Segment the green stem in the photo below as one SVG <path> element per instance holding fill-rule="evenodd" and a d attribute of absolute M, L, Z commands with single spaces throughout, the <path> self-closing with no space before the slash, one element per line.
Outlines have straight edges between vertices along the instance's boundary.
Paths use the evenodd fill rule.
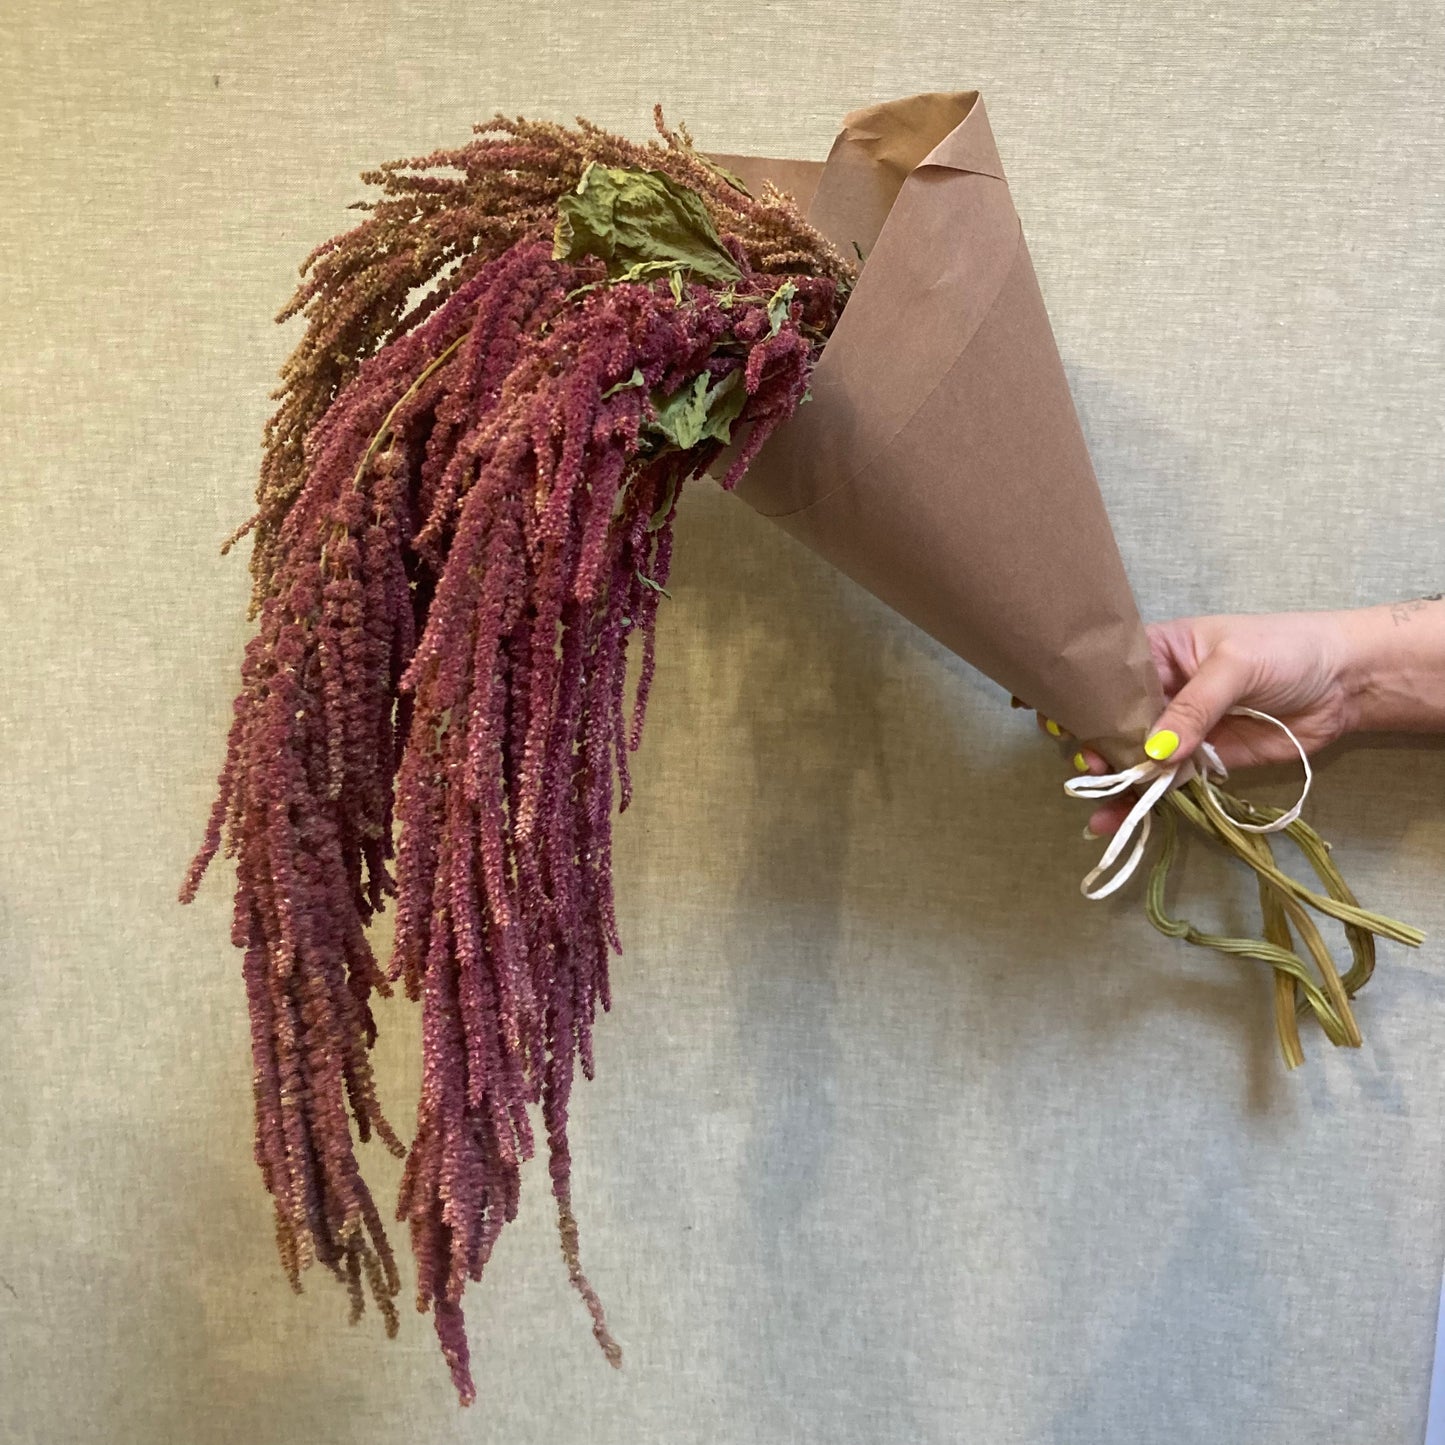
<path fill-rule="evenodd" d="M 1420 929 L 1363 909 L 1357 903 L 1315 893 L 1271 864 L 1260 869 L 1274 884 L 1317 911 L 1350 925 L 1413 947 L 1423 942 L 1424 934 Z M 1264 819 L 1266 810 L 1254 809 L 1197 777 L 1182 789 L 1199 801 L 1201 810 L 1208 813 L 1218 836 L 1234 851 L 1242 856 L 1248 846 L 1241 841 L 1258 835 L 1240 833 L 1229 815 L 1231 811 L 1237 815 L 1255 814 Z M 1312 829 L 1296 820 L 1286 832 L 1312 837 L 1327 870 L 1334 875 L 1344 893 L 1348 895 L 1341 878 L 1328 860 L 1328 850 Z"/>
<path fill-rule="evenodd" d="M 1306 1006 L 1295 979 L 1284 970 L 1276 970 L 1274 999 L 1276 1030 L 1287 1066 L 1292 1069 L 1304 1063 L 1304 1055 L 1298 1027 L 1299 1012 Z M 1260 877 L 1257 882 L 1266 940 L 1289 952 L 1294 952 L 1288 916 L 1283 906 L 1280 893 L 1265 879 Z"/>
<path fill-rule="evenodd" d="M 403 394 L 389 410 L 381 426 L 372 439 L 358 466 L 353 483 L 358 488 L 376 451 L 389 436 L 392 423 L 398 410 L 412 398 L 424 384 L 454 353 L 470 333 L 463 332 L 427 365 Z"/>
<path fill-rule="evenodd" d="M 1186 921 L 1170 917 L 1166 911 L 1163 898 L 1166 881 L 1177 851 L 1177 825 L 1173 811 L 1165 809 L 1160 814 L 1164 829 L 1164 846 L 1150 874 L 1146 899 L 1146 912 L 1152 924 L 1164 934 L 1235 957 L 1244 957 L 1267 963 L 1278 972 L 1288 975 L 1303 993 L 1318 1017 L 1328 1037 L 1338 1044 L 1346 1042 L 1347 1030 L 1304 962 L 1293 950 L 1266 939 L 1240 938 L 1205 933 Z"/>
<path fill-rule="evenodd" d="M 1328 846 L 1310 826 L 1297 819 L 1283 830 L 1300 849 L 1325 891 L 1311 889 L 1278 868 L 1266 836 L 1241 829 L 1240 824 L 1275 821 L 1282 811 L 1253 805 L 1224 793 L 1204 779 L 1197 778 L 1166 795 L 1158 811 L 1164 830 L 1164 845 L 1149 877 L 1145 910 L 1152 924 L 1167 935 L 1232 956 L 1266 962 L 1275 972 L 1275 1021 L 1282 1053 L 1291 1069 L 1304 1060 L 1297 1025 L 1298 1012 L 1307 1007 L 1315 1013 L 1327 1037 L 1338 1046 L 1359 1046 L 1360 1035 L 1349 1000 L 1369 978 L 1375 965 L 1375 935 L 1416 947 L 1424 939 L 1421 930 L 1362 908 L 1333 863 Z M 1164 890 L 1177 853 L 1177 820 L 1181 818 L 1242 861 L 1256 873 L 1262 913 L 1263 938 L 1238 938 L 1208 934 L 1166 912 Z M 1354 964 L 1342 977 L 1310 910 L 1343 923 Z M 1294 946 L 1291 924 L 1314 968 Z"/>

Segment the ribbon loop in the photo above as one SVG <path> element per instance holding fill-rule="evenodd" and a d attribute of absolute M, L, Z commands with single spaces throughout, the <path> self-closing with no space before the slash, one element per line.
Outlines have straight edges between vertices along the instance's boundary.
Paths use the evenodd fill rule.
<path fill-rule="evenodd" d="M 1100 900 L 1119 890 L 1135 872 L 1144 855 L 1152 829 L 1152 811 L 1166 793 L 1196 775 L 1203 779 L 1205 796 L 1211 806 L 1222 813 L 1213 783 L 1229 776 L 1215 748 L 1206 742 L 1191 756 L 1170 763 L 1147 760 L 1114 773 L 1073 778 L 1065 782 L 1065 789 L 1071 796 L 1092 799 L 1111 797 L 1136 787 L 1143 790 L 1107 847 L 1099 862 L 1081 881 L 1081 892 L 1090 900 Z M 1281 831 L 1298 819 L 1314 779 L 1306 750 L 1292 730 L 1278 718 L 1244 705 L 1229 709 L 1231 715 L 1245 716 L 1274 725 L 1284 732 L 1299 753 L 1304 772 L 1304 785 L 1294 806 L 1269 823 L 1251 824 L 1231 820 L 1233 826 L 1247 832 L 1264 834 Z M 1121 865 L 1118 861 L 1128 849 L 1128 856 Z"/>

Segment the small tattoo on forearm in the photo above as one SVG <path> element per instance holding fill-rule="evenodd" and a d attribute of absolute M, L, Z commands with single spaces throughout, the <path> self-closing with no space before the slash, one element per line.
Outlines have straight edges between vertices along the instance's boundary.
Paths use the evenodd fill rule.
<path fill-rule="evenodd" d="M 1398 626 L 1409 622 L 1412 615 L 1424 609 L 1429 604 L 1445 600 L 1445 594 L 1437 592 L 1409 601 L 1393 604 L 1391 608 L 1391 614 L 1394 624 Z"/>

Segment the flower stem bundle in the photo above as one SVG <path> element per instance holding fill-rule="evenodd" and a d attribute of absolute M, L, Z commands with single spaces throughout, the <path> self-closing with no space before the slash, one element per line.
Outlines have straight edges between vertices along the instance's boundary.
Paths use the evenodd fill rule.
<path fill-rule="evenodd" d="M 1376 935 L 1417 947 L 1425 937 L 1418 928 L 1361 908 L 1317 831 L 1296 817 L 1283 829 L 1313 870 L 1323 891 L 1307 887 L 1277 866 L 1267 836 L 1241 829 L 1281 819 L 1283 810 L 1248 803 L 1222 790 L 1205 777 L 1196 777 L 1167 795 L 1158 811 L 1164 826 L 1164 844 L 1150 874 L 1146 898 L 1146 915 L 1160 932 L 1225 954 L 1265 962 L 1275 971 L 1275 1029 L 1285 1063 L 1292 1069 L 1305 1061 L 1297 1020 L 1303 1011 L 1313 1012 L 1331 1044 L 1358 1048 L 1363 1041 L 1349 1001 L 1374 973 Z M 1263 938 L 1236 938 L 1205 933 L 1166 912 L 1164 890 L 1176 856 L 1179 818 L 1251 869 L 1256 875 L 1261 908 Z M 1309 910 L 1343 923 L 1353 963 L 1342 975 Z"/>

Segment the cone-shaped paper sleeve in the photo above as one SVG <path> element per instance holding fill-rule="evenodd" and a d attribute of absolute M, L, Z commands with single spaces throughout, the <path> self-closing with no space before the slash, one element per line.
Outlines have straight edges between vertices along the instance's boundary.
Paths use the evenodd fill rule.
<path fill-rule="evenodd" d="M 867 263 L 814 373 L 811 400 L 767 442 L 736 490 L 747 502 L 963 658 L 1120 765 L 1139 760 L 1142 737 L 1164 704 L 1143 628 L 1095 477 L 1041 294 L 979 95 L 924 95 L 849 114 L 825 165 L 721 157 L 752 186 L 766 176 L 792 192 L 813 221 L 845 253 L 862 250 Z"/>

